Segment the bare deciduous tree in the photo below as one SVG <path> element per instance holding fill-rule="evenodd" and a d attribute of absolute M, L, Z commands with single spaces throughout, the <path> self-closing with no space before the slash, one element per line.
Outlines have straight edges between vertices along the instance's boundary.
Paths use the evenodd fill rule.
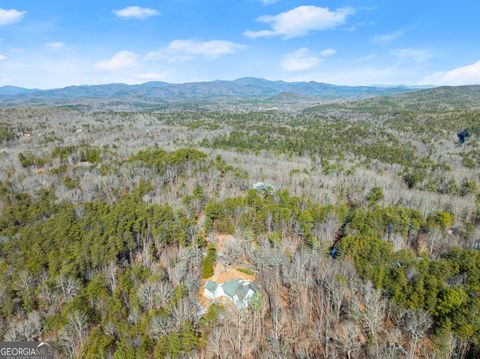
<path fill-rule="evenodd" d="M 347 357 L 349 359 L 353 358 L 351 357 L 361 345 L 358 336 L 360 331 L 357 324 L 349 321 L 344 323 L 342 330 L 338 330 L 335 334 L 335 346 L 341 350 Z"/>
<path fill-rule="evenodd" d="M 412 311 L 407 313 L 404 317 L 405 326 L 408 332 L 412 339 L 409 354 L 410 358 L 414 358 L 416 354 L 415 354 L 419 340 L 423 339 L 426 333 L 433 323 L 431 316 L 427 312 L 421 311 Z"/>
<path fill-rule="evenodd" d="M 63 295 L 64 299 L 64 300 L 68 301 L 72 299 L 72 298 L 76 296 L 79 290 L 79 285 L 77 281 L 76 280 L 62 275 L 57 280 L 58 287 L 59 287 Z"/>
<path fill-rule="evenodd" d="M 74 357 L 78 355 L 83 345 L 84 339 L 87 333 L 88 323 L 88 318 L 87 314 L 79 311 L 73 311 L 67 315 L 68 324 L 64 327 L 60 336 L 61 343 L 62 343 L 69 357 Z"/>

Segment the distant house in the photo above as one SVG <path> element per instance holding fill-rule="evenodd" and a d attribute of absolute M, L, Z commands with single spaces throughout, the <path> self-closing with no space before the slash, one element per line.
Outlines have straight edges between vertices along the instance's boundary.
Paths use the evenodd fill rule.
<path fill-rule="evenodd" d="M 278 186 L 265 183 L 261 182 L 259 182 L 252 185 L 252 189 L 254 189 L 258 191 L 265 191 L 269 190 L 272 191 L 276 191 L 278 190 Z"/>
<path fill-rule="evenodd" d="M 207 298 L 211 300 L 222 298 L 226 298 L 232 301 L 239 310 L 248 306 L 251 300 L 259 289 L 253 282 L 247 280 L 237 279 L 232 279 L 222 284 L 219 284 L 213 281 L 208 281 L 205 286 L 204 293 Z"/>

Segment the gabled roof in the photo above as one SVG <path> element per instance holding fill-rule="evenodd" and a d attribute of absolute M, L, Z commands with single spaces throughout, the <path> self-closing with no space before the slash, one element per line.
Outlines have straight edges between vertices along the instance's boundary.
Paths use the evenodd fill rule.
<path fill-rule="evenodd" d="M 225 293 L 232 298 L 236 296 L 240 298 L 244 297 L 247 292 L 251 289 L 251 290 L 256 291 L 255 285 L 254 287 L 251 282 L 239 279 L 233 279 L 224 283 L 222 286 Z"/>
<path fill-rule="evenodd" d="M 205 286 L 206 289 L 212 293 L 214 293 L 215 292 L 217 287 L 217 283 L 216 283 L 213 281 L 208 281 Z"/>
<path fill-rule="evenodd" d="M 237 292 L 238 288 L 240 284 L 240 280 L 238 279 L 231 279 L 223 284 L 222 286 L 226 294 L 233 298 Z"/>

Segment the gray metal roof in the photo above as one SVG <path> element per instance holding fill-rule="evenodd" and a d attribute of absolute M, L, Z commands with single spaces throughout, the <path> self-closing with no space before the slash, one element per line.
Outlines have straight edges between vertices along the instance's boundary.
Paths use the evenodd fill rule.
<path fill-rule="evenodd" d="M 213 291 L 214 293 L 217 287 L 217 283 L 213 281 L 208 281 L 205 286 L 206 289 L 213 293 Z"/>

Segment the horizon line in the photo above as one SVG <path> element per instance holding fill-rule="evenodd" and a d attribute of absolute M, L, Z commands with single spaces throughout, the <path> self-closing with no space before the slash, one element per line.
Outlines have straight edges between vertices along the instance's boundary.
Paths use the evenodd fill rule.
<path fill-rule="evenodd" d="M 302 81 L 274 80 L 261 77 L 249 76 L 245 76 L 230 80 L 221 79 L 178 82 L 173 82 L 157 80 L 131 83 L 123 82 L 113 82 L 91 83 L 73 84 L 60 87 L 28 87 L 12 84 L 1 85 L 0 88 L 15 88 L 27 90 L 36 90 L 40 91 L 57 90 L 75 87 L 88 87 L 112 85 L 139 86 L 154 83 L 161 83 L 171 85 L 183 85 L 201 83 L 226 82 L 234 82 L 245 79 L 263 80 L 270 82 L 282 82 L 290 84 L 304 84 L 313 83 L 331 85 L 341 87 L 359 87 L 382 88 L 396 88 L 400 87 L 415 88 L 421 89 L 424 88 L 451 87 L 470 86 L 480 85 L 480 84 L 460 85 L 436 85 L 430 84 L 426 85 L 410 84 L 363 84 L 359 85 L 339 84 L 327 82 L 311 80 L 309 81 Z"/>

